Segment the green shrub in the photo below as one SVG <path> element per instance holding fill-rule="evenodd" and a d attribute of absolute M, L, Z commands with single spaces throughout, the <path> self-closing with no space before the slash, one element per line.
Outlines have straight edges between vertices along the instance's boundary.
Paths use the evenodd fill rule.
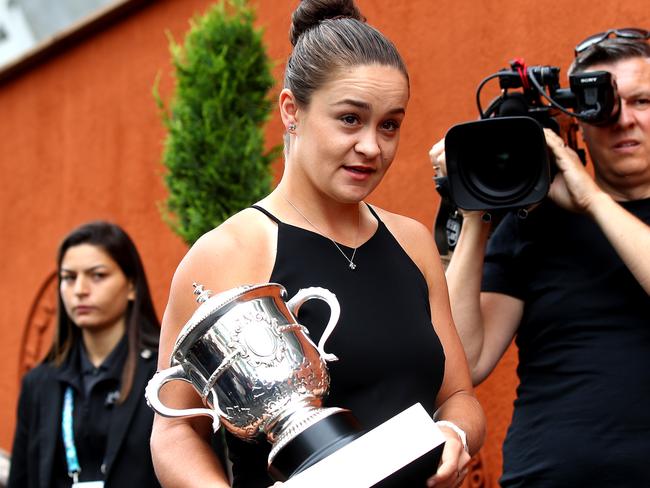
<path fill-rule="evenodd" d="M 156 82 L 154 93 L 168 131 L 162 160 L 166 168 L 165 181 L 169 194 L 163 209 L 163 215 L 174 231 L 190 244 L 233 214 L 268 194 L 271 188 L 271 164 L 279 152 L 279 146 L 265 152 L 263 126 L 272 111 L 268 93 L 274 83 L 271 71 L 271 64 L 262 41 L 262 31 L 254 27 L 254 13 L 244 0 L 221 0 L 204 14 L 193 19 L 183 47 L 170 38 L 170 50 L 176 78 L 175 92 L 167 109 L 159 94 Z"/>

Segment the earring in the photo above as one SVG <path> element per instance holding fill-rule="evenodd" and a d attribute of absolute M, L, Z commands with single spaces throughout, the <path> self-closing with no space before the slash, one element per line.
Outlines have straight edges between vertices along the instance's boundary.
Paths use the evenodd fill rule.
<path fill-rule="evenodd" d="M 296 129 L 296 124 L 294 123 L 290 123 L 287 128 L 287 131 L 290 133 L 294 133 Z"/>

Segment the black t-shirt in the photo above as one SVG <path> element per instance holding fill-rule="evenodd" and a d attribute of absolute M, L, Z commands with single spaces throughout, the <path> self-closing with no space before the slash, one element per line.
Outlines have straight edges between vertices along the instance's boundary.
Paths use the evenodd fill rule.
<path fill-rule="evenodd" d="M 504 444 L 504 471 L 501 482 L 504 487 L 577 487 L 650 486 L 650 472 L 645 464 L 650 457 L 650 298 L 634 278 L 596 224 L 586 216 L 565 211 L 547 201 L 523 220 L 511 214 L 503 220 L 488 243 L 482 290 L 515 296 L 525 302 L 524 313 L 515 338 L 519 353 L 518 375 L 520 379 L 512 422 Z M 624 207 L 645 222 L 650 222 L 650 199 L 623 203 Z"/>

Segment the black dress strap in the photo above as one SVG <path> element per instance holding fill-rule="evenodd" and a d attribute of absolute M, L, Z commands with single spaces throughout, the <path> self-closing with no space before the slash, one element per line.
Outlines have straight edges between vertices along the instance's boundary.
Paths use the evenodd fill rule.
<path fill-rule="evenodd" d="M 258 210 L 263 213 L 272 220 L 278 224 L 282 223 L 281 222 L 281 221 L 267 210 L 260 206 L 256 205 L 251 205 L 251 208 Z"/>
<path fill-rule="evenodd" d="M 372 206 L 365 202 L 364 202 L 372 214 L 377 220 L 378 222 L 382 222 L 375 210 L 372 207 Z"/>

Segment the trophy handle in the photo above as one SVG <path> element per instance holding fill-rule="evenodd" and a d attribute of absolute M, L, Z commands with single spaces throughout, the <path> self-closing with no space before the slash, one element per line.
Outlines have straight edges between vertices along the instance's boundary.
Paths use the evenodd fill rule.
<path fill-rule="evenodd" d="M 311 299 L 319 299 L 324 301 L 330 306 L 330 319 L 319 341 L 317 348 L 323 360 L 329 362 L 339 360 L 335 354 L 326 353 L 324 349 L 325 343 L 333 331 L 338 322 L 340 315 L 340 306 L 335 294 L 324 288 L 318 287 L 310 287 L 301 289 L 286 303 L 295 316 L 297 315 L 299 308 L 307 301 Z"/>
<path fill-rule="evenodd" d="M 148 404 L 155 412 L 162 416 L 171 418 L 204 416 L 210 416 L 213 420 L 212 424 L 214 432 L 218 430 L 220 426 L 219 416 L 216 411 L 210 409 L 204 408 L 176 409 L 165 406 L 161 401 L 159 397 L 160 389 L 168 382 L 175 380 L 179 380 L 191 383 L 186 377 L 182 365 L 179 365 L 157 372 L 149 381 L 145 389 L 145 397 Z"/>

